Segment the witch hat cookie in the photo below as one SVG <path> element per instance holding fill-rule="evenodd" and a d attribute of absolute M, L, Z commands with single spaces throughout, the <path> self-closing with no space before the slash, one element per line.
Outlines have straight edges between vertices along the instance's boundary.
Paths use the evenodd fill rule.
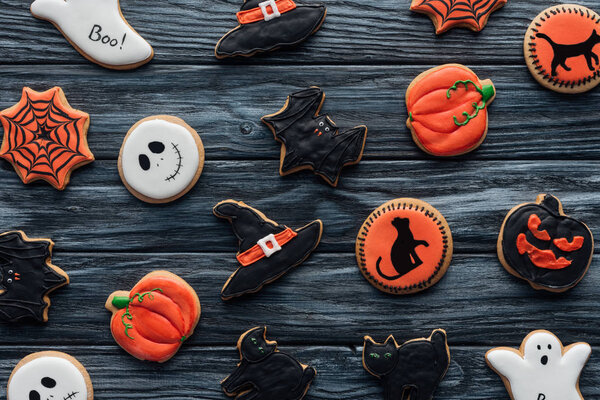
<path fill-rule="evenodd" d="M 237 14 L 239 25 L 227 33 L 220 39 L 215 48 L 215 54 L 217 58 L 223 58 L 235 56 L 251 56 L 257 53 L 271 51 L 283 46 L 295 45 L 305 40 L 320 28 L 326 16 L 326 7 L 322 5 L 300 5 L 291 0 L 246 0 Z"/>
<path fill-rule="evenodd" d="M 258 292 L 264 285 L 274 281 L 305 260 L 319 244 L 323 229 L 321 220 L 316 220 L 301 228 L 294 230 L 269 219 L 261 212 L 241 202 L 230 200 L 226 200 L 217 204 L 213 210 L 215 216 L 229 220 L 235 235 L 239 241 L 239 250 L 236 257 L 241 266 L 229 277 L 222 290 L 222 299 L 226 300 L 246 294 Z"/>

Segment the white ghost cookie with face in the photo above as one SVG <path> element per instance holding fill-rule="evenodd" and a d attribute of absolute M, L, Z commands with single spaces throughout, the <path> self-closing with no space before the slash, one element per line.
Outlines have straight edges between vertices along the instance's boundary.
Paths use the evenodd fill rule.
<path fill-rule="evenodd" d="M 53 351 L 47 351 L 30 354 L 19 362 L 13 371 L 9 379 L 7 391 L 7 400 L 93 400 L 93 389 L 89 375 L 83 366 L 74 358 L 67 354 Z"/>
<path fill-rule="evenodd" d="M 518 350 L 505 347 L 491 349 L 485 354 L 486 361 L 493 370 L 500 375 L 510 395 L 513 400 L 582 400 L 583 398 L 579 390 L 579 376 L 591 353 L 591 348 L 589 344 L 581 342 L 564 347 L 558 338 L 549 331 L 541 330 L 536 330 L 527 335 Z"/>
<path fill-rule="evenodd" d="M 145 118 L 137 122 L 129 131 L 125 137 L 120 153 L 118 162 L 120 176 L 124 184 L 131 193 L 141 200 L 151 203 L 166 203 L 174 200 L 184 195 L 195 185 L 202 171 L 204 162 L 204 151 L 201 139 L 195 131 L 181 119 L 173 116 L 159 115 Z"/>
<path fill-rule="evenodd" d="M 115 69 L 132 69 L 147 63 L 154 55 L 153 49 L 125 20 L 120 9 L 119 0 L 35 0 L 31 5 L 31 12 L 36 17 L 51 22 L 82 55 L 91 61 L 108 68 Z"/>

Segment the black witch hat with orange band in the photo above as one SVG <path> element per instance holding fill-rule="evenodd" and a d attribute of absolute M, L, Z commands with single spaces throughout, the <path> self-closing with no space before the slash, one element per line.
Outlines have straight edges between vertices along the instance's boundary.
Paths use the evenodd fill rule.
<path fill-rule="evenodd" d="M 222 58 L 234 56 L 251 56 L 259 52 L 271 51 L 283 46 L 295 45 L 305 40 L 320 28 L 326 16 L 326 7 L 322 5 L 300 5 L 291 0 L 246 0 L 237 14 L 239 25 L 220 39 L 215 48 L 215 54 L 217 58 Z"/>
<path fill-rule="evenodd" d="M 217 204 L 213 210 L 215 216 L 229 220 L 235 235 L 239 241 L 239 250 L 236 257 L 241 266 L 230 277 L 222 289 L 222 298 L 225 300 L 245 294 L 257 292 L 266 284 L 273 282 L 294 267 L 302 263 L 314 250 L 320 241 L 323 229 L 321 220 L 316 220 L 301 228 L 294 230 L 284 225 L 279 224 L 269 219 L 259 211 L 241 202 L 230 200 L 226 200 Z"/>

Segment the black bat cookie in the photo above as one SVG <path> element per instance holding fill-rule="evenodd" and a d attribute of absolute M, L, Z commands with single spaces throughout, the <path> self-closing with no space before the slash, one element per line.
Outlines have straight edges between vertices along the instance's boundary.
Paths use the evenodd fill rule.
<path fill-rule="evenodd" d="M 42 322 L 47 321 L 50 303 L 48 295 L 54 290 L 69 283 L 69 276 L 59 268 L 51 264 L 52 248 L 54 244 L 50 239 L 30 239 L 23 231 L 12 231 L 0 234 L 0 320 L 15 321 L 23 319 L 32 319 Z"/>
<path fill-rule="evenodd" d="M 229 396 L 237 396 L 236 399 L 269 400 L 299 400 L 303 398 L 316 374 L 316 369 L 303 364 L 291 356 L 277 350 L 277 342 L 266 340 L 266 327 L 256 327 L 242 334 L 238 342 L 238 348 L 241 360 L 234 372 L 221 382 L 222 389 Z"/>
<path fill-rule="evenodd" d="M 367 127 L 363 125 L 349 129 L 339 130 L 328 115 L 319 115 L 325 96 L 324 92 L 317 86 L 291 94 L 288 98 L 286 103 L 282 109 L 276 113 L 262 117 L 262 121 L 273 131 L 276 140 L 282 143 L 280 167 L 280 175 L 286 175 L 304 169 L 311 169 L 333 186 L 337 185 L 341 171 L 344 166 L 358 163 L 362 157 L 363 149 L 366 141 Z"/>

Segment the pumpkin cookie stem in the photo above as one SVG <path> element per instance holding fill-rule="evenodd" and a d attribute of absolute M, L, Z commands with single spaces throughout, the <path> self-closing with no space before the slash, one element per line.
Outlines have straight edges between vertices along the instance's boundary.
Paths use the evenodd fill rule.
<path fill-rule="evenodd" d="M 481 94 L 482 97 L 480 106 L 478 103 L 473 103 L 472 105 L 475 110 L 473 114 L 470 114 L 466 111 L 462 113 L 466 118 L 464 122 L 458 122 L 457 116 L 453 116 L 454 121 L 457 126 L 462 126 L 466 125 L 469 121 L 477 116 L 480 110 L 484 109 L 486 107 L 486 103 L 495 95 L 495 91 L 493 85 L 484 85 L 480 88 L 471 80 L 457 80 L 447 91 L 447 98 L 450 99 L 451 95 L 451 91 L 456 91 L 459 84 L 463 84 L 468 91 L 468 84 L 471 83 L 475 88 L 477 92 Z"/>
<path fill-rule="evenodd" d="M 112 300 L 112 305 L 118 309 L 122 309 L 125 308 L 126 310 L 121 319 L 122 323 L 125 328 L 125 335 L 129 338 L 133 340 L 134 338 L 129 335 L 128 332 L 129 329 L 134 328 L 132 324 L 126 322 L 125 319 L 126 318 L 131 321 L 133 317 L 129 310 L 129 305 L 137 298 L 140 303 L 141 303 L 146 295 L 151 299 L 154 297 L 152 292 L 156 291 L 163 292 L 161 288 L 157 288 L 143 293 L 137 293 L 131 298 L 124 296 L 115 296 Z"/>

